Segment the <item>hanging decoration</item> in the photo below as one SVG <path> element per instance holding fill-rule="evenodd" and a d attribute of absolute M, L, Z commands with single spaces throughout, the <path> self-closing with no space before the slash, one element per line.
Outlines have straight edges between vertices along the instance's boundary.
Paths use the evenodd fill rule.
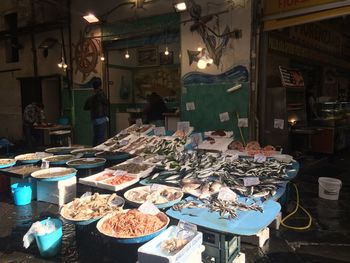
<path fill-rule="evenodd" d="M 86 38 L 81 31 L 80 33 L 80 37 L 76 45 L 74 45 L 74 56 L 73 60 L 75 61 L 75 73 L 76 75 L 79 71 L 82 75 L 82 82 L 84 82 L 88 76 L 92 73 L 97 73 L 96 67 L 98 63 L 98 57 L 100 54 L 100 47 L 101 45 L 99 40 L 91 38 Z"/>
<path fill-rule="evenodd" d="M 197 32 L 201 37 L 204 44 L 209 57 L 213 60 L 213 64 L 219 67 L 223 51 L 227 46 L 231 38 L 241 38 L 241 30 L 233 30 L 232 32 L 227 24 L 222 34 L 218 33 L 220 30 L 219 18 L 218 15 L 212 15 L 202 16 L 202 10 L 201 6 L 197 4 L 194 0 L 190 0 L 189 13 L 192 19 L 193 23 L 190 28 L 190 32 Z M 194 62 L 198 62 L 200 59 L 199 55 L 203 52 L 199 49 L 196 50 L 188 50 L 189 62 L 190 66 Z M 207 24 L 214 19 L 216 17 L 216 26 L 215 24 L 216 31 L 208 26 Z"/>

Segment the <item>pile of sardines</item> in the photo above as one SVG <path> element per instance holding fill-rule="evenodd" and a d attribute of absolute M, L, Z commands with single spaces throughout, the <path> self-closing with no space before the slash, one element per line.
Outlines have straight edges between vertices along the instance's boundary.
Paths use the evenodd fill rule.
<path fill-rule="evenodd" d="M 185 187 L 185 192 L 191 193 L 193 191 L 198 192 L 198 197 L 202 196 L 206 197 L 208 194 L 217 192 L 217 189 L 212 189 L 213 182 L 216 188 L 221 185 L 229 186 L 235 192 L 242 196 L 257 198 L 267 198 L 276 194 L 278 186 L 285 183 L 288 179 L 286 172 L 287 164 L 271 158 L 262 163 L 255 162 L 253 158 L 241 158 L 235 159 L 231 156 L 194 151 L 192 152 L 173 152 L 165 157 L 162 161 L 158 162 L 157 167 L 160 172 L 154 174 L 145 181 L 149 184 L 162 184 L 174 186 Z M 254 186 L 246 186 L 245 181 L 248 177 L 255 177 L 257 182 Z"/>

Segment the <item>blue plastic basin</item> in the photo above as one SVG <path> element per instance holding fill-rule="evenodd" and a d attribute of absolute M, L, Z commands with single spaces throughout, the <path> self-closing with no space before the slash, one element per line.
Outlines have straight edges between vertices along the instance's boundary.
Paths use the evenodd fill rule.
<path fill-rule="evenodd" d="M 48 234 L 40 235 L 35 235 L 36 242 L 41 256 L 44 257 L 52 257 L 56 255 L 57 255 L 60 250 L 62 241 L 62 234 L 63 236 L 62 227 L 62 222 L 58 219 L 46 219 L 40 222 L 44 225 L 46 221 L 49 220 L 53 221 L 55 225 L 56 230 Z"/>
<path fill-rule="evenodd" d="M 26 205 L 31 203 L 32 195 L 32 184 L 30 183 L 15 183 L 11 185 L 11 191 L 13 195 L 15 205 Z"/>

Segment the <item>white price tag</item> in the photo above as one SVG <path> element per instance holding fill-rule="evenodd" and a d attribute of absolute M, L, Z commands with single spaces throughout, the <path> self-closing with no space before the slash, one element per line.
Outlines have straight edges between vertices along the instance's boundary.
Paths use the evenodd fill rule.
<path fill-rule="evenodd" d="M 160 191 L 166 187 L 166 186 L 158 184 L 152 184 L 150 188 L 151 192 L 153 192 Z"/>
<path fill-rule="evenodd" d="M 47 161 L 42 161 L 41 167 L 42 169 L 46 169 L 49 168 L 49 162 Z"/>
<path fill-rule="evenodd" d="M 190 122 L 186 121 L 182 121 L 184 122 L 177 122 L 177 129 L 178 131 L 182 131 L 186 133 L 189 131 L 190 126 Z"/>
<path fill-rule="evenodd" d="M 122 148 L 122 146 L 126 146 L 129 142 L 128 140 L 123 140 L 119 142 L 119 144 Z"/>
<path fill-rule="evenodd" d="M 244 183 L 244 186 L 252 186 L 260 184 L 260 181 L 258 177 L 247 177 L 243 179 Z"/>
<path fill-rule="evenodd" d="M 190 139 L 191 137 L 191 143 L 195 146 L 197 146 L 203 142 L 203 138 L 201 133 L 193 133 L 195 134 L 191 134 Z"/>
<path fill-rule="evenodd" d="M 121 170 L 116 170 L 113 174 L 113 175 L 118 176 L 126 175 L 127 173 L 127 171 Z"/>
<path fill-rule="evenodd" d="M 277 129 L 282 129 L 283 131 L 284 127 L 284 120 L 282 119 L 274 119 L 274 128 Z"/>
<path fill-rule="evenodd" d="M 248 118 L 238 118 L 238 127 L 248 127 Z"/>
<path fill-rule="evenodd" d="M 143 119 L 139 118 L 138 119 L 137 118 L 135 122 L 137 127 L 141 127 L 143 124 L 142 120 Z"/>
<path fill-rule="evenodd" d="M 235 194 L 230 188 L 226 187 L 222 187 L 220 190 L 218 195 L 218 199 L 226 201 L 235 201 L 237 198 L 236 192 Z"/>
<path fill-rule="evenodd" d="M 34 154 L 38 157 L 36 158 L 43 158 L 48 156 L 48 154 L 44 152 L 37 152 Z"/>
<path fill-rule="evenodd" d="M 76 158 L 78 158 L 78 159 L 83 157 L 85 155 L 82 153 L 78 153 L 77 155 L 76 153 Z"/>
<path fill-rule="evenodd" d="M 221 122 L 225 122 L 230 120 L 229 113 L 227 112 L 223 112 L 225 113 L 220 113 L 219 116 Z"/>
<path fill-rule="evenodd" d="M 152 215 L 157 215 L 160 211 L 152 202 L 148 200 L 149 201 L 147 201 L 141 205 L 138 209 L 141 213 Z"/>
<path fill-rule="evenodd" d="M 267 162 L 266 161 L 266 156 L 262 154 L 255 154 L 254 157 L 254 162 L 261 163 Z"/>
<path fill-rule="evenodd" d="M 177 237 L 179 239 L 186 239 L 190 240 L 197 232 L 197 227 L 196 225 L 185 221 L 179 220 L 178 225 L 177 225 L 180 230 L 179 232 L 178 230 Z"/>
<path fill-rule="evenodd" d="M 155 135 L 158 136 L 165 136 L 166 134 L 165 127 L 155 127 L 154 132 Z"/>
<path fill-rule="evenodd" d="M 189 111 L 194 111 L 195 110 L 195 106 L 194 102 L 190 102 L 186 103 L 186 110 Z"/>

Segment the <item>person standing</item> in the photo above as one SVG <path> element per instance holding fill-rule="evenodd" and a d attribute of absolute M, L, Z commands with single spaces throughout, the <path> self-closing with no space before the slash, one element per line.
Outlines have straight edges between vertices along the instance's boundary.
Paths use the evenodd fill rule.
<path fill-rule="evenodd" d="M 35 130 L 35 126 L 43 124 L 45 118 L 44 113 L 44 106 L 42 103 L 32 102 L 32 103 L 26 106 L 24 110 L 23 117 L 24 137 L 25 135 L 26 144 L 29 149 L 31 149 L 35 146 L 36 146 L 42 141 L 42 137 L 39 132 L 40 131 Z"/>
<path fill-rule="evenodd" d="M 156 126 L 164 126 L 164 118 L 163 113 L 167 112 L 167 108 L 165 103 L 162 97 L 155 92 L 152 92 L 148 99 L 148 103 L 146 105 L 144 109 L 144 113 L 146 117 L 148 123 L 157 124 L 162 124 Z"/>
<path fill-rule="evenodd" d="M 97 79 L 92 82 L 93 89 L 95 94 L 87 99 L 84 106 L 84 110 L 89 110 L 92 123 L 93 127 L 93 146 L 96 146 L 102 143 L 106 140 L 106 134 L 108 118 L 108 105 L 109 103 L 105 94 L 101 88 L 101 79 Z"/>

